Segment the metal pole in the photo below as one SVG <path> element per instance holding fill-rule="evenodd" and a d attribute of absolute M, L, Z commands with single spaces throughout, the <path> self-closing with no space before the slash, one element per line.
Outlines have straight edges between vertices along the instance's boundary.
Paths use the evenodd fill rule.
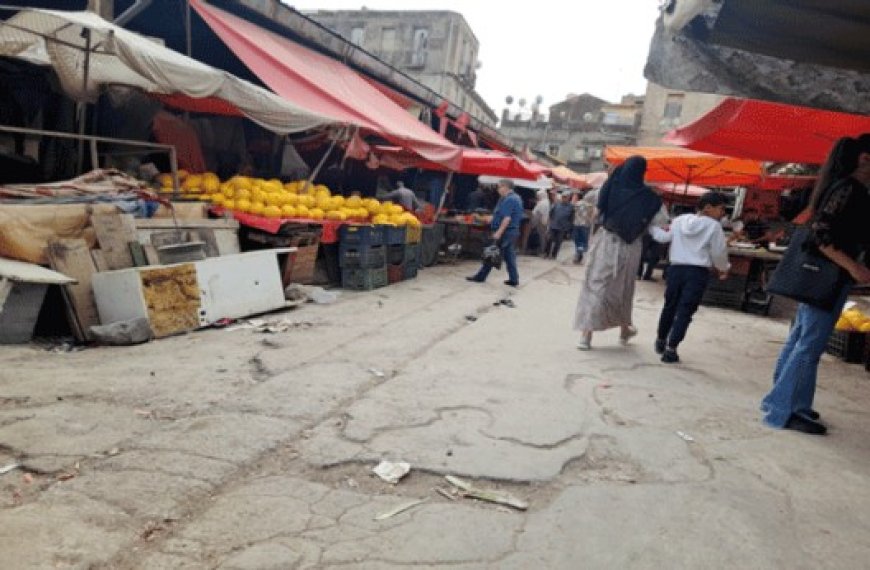
<path fill-rule="evenodd" d="M 447 195 L 449 191 L 449 186 L 452 180 L 454 173 L 453 171 L 450 171 L 447 176 L 441 198 L 440 199 L 439 204 L 434 217 L 436 222 L 440 214 L 446 200 Z"/>
<path fill-rule="evenodd" d="M 85 59 L 83 73 L 83 94 L 87 97 L 89 74 L 90 54 L 92 37 L 90 29 L 86 28 L 82 31 L 86 36 Z M 84 135 L 87 109 L 87 103 L 80 103 L 78 111 L 79 129 L 79 135 Z M 78 153 L 78 173 L 83 174 L 84 158 L 84 140 L 79 138 Z"/>
<path fill-rule="evenodd" d="M 186 54 L 188 57 L 192 57 L 192 48 L 191 25 L 191 10 L 190 1 L 186 0 L 185 28 L 186 38 Z"/>
<path fill-rule="evenodd" d="M 89 140 L 90 149 L 90 153 L 92 166 L 92 169 L 99 169 L 99 159 L 97 145 L 98 144 L 96 140 Z"/>
<path fill-rule="evenodd" d="M 343 126 L 338 135 L 334 137 L 329 147 L 314 170 L 312 171 L 303 188 L 304 192 L 310 187 L 324 165 L 327 159 L 335 147 L 339 139 L 340 138 L 344 138 L 347 129 Z"/>

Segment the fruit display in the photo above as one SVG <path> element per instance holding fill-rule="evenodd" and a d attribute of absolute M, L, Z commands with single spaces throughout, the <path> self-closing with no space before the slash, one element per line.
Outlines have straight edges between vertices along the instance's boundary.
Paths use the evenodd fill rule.
<path fill-rule="evenodd" d="M 334 196 L 326 186 L 310 184 L 304 180 L 284 182 L 278 179 L 268 180 L 237 175 L 223 182 L 213 173 L 194 174 L 179 170 L 180 193 L 182 197 L 209 202 L 225 209 L 270 218 L 347 221 L 395 226 L 420 226 L 421 222 L 413 213 L 405 211 L 401 206 L 388 201 L 381 202 L 373 198 Z M 162 193 L 173 193 L 173 183 L 171 174 L 165 173 L 156 177 Z"/>
<path fill-rule="evenodd" d="M 870 318 L 857 307 L 852 307 L 843 311 L 835 326 L 836 330 L 846 332 L 859 332 L 866 333 L 870 332 Z"/>

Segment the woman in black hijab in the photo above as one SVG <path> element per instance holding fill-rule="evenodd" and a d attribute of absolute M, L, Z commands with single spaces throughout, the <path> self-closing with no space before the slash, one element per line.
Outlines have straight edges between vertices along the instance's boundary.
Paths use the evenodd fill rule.
<path fill-rule="evenodd" d="M 621 327 L 620 340 L 624 345 L 637 333 L 632 320 L 632 310 L 636 272 L 642 252 L 642 235 L 648 232 L 658 241 L 667 242 L 668 234 L 659 228 L 668 221 L 660 197 L 644 183 L 646 160 L 639 156 L 633 156 L 613 172 L 600 191 L 598 204 L 603 230 L 595 235 L 589 257 L 589 261 L 575 316 L 574 329 L 581 331 L 582 336 L 577 346 L 581 350 L 590 350 L 593 332 Z"/>

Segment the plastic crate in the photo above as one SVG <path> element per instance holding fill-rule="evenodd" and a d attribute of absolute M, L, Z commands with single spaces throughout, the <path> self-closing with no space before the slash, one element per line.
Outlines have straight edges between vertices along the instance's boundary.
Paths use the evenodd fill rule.
<path fill-rule="evenodd" d="M 385 225 L 384 228 L 384 243 L 387 245 L 401 245 L 406 243 L 406 228 L 403 226 L 393 226 Z"/>
<path fill-rule="evenodd" d="M 387 264 L 401 264 L 405 262 L 405 247 L 407 247 L 403 244 L 401 245 L 393 245 L 387 246 L 388 250 L 387 255 Z"/>
<path fill-rule="evenodd" d="M 405 278 L 405 266 L 402 264 L 392 264 L 387 266 L 388 279 L 388 283 L 392 284 L 403 281 Z"/>
<path fill-rule="evenodd" d="M 419 225 L 414 226 L 406 226 L 406 243 L 420 243 L 422 240 L 423 226 Z"/>
<path fill-rule="evenodd" d="M 417 277 L 418 270 L 418 266 L 404 265 L 404 280 L 413 279 Z"/>
<path fill-rule="evenodd" d="M 375 269 L 359 269 L 347 268 L 342 270 L 342 288 L 352 290 L 367 291 L 387 286 L 389 284 L 388 271 L 386 267 Z"/>
<path fill-rule="evenodd" d="M 316 265 L 319 249 L 319 242 L 320 236 L 315 233 L 303 233 L 289 238 L 289 244 L 293 247 L 298 248 L 296 252 L 290 254 L 290 258 L 285 269 L 284 280 L 285 285 L 291 283 L 312 284 L 315 279 Z"/>
<path fill-rule="evenodd" d="M 864 361 L 865 355 L 866 333 L 857 332 L 839 331 L 835 330 L 830 336 L 826 348 L 826 352 L 843 360 L 849 363 L 860 363 Z"/>
<path fill-rule="evenodd" d="M 438 260 L 438 255 L 445 237 L 445 226 L 441 224 L 422 226 L 421 255 L 421 265 L 427 267 L 434 265 Z"/>
<path fill-rule="evenodd" d="M 345 268 L 349 268 L 372 269 L 385 267 L 387 263 L 387 259 L 386 254 L 387 250 L 387 246 L 375 246 L 353 247 L 342 244 L 340 251 L 340 267 Z"/>
<path fill-rule="evenodd" d="M 421 244 L 408 244 L 404 246 L 404 261 L 405 265 L 412 265 L 416 267 L 420 267 L 421 255 Z"/>
<path fill-rule="evenodd" d="M 376 246 L 385 244 L 384 226 L 360 225 L 345 225 L 340 228 L 339 235 L 341 245 L 365 247 L 366 246 Z"/>

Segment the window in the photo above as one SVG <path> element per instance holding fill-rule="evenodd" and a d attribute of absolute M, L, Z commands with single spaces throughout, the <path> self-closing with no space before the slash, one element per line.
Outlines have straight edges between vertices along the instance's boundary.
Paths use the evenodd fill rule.
<path fill-rule="evenodd" d="M 351 32 L 351 42 L 359 46 L 363 45 L 365 41 L 365 28 L 361 27 L 354 27 Z"/>
<path fill-rule="evenodd" d="M 574 156 L 574 161 L 581 162 L 587 160 L 587 152 L 586 148 L 579 147 L 575 149 Z"/>
<path fill-rule="evenodd" d="M 682 110 L 684 98 L 684 94 L 668 94 L 666 100 L 663 116 L 666 119 L 670 119 L 674 120 L 679 119 L 682 113 Z"/>
<path fill-rule="evenodd" d="M 383 28 L 381 39 L 381 47 L 382 51 L 387 52 L 391 52 L 396 50 L 396 44 L 397 34 L 395 28 Z"/>
<path fill-rule="evenodd" d="M 558 156 L 560 152 L 560 146 L 556 144 L 549 144 L 547 147 L 547 153 L 551 156 Z"/>
<path fill-rule="evenodd" d="M 604 112 L 603 123 L 606 125 L 617 125 L 621 124 L 620 116 L 619 113 L 613 112 Z"/>
<path fill-rule="evenodd" d="M 426 62 L 426 55 L 428 47 L 428 41 L 429 31 L 424 28 L 418 28 L 414 30 L 413 49 L 411 56 L 411 66 L 416 67 L 424 67 Z"/>

